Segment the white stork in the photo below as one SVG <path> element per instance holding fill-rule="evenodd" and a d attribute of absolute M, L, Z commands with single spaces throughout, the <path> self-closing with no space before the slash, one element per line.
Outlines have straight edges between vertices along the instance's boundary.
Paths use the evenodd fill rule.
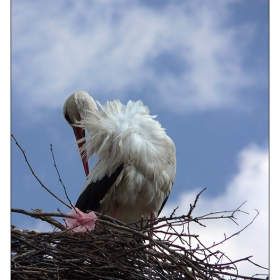
<path fill-rule="evenodd" d="M 173 185 L 176 168 L 175 147 L 173 142 L 166 134 L 164 130 L 154 116 L 149 115 L 149 109 L 140 101 L 135 102 L 129 101 L 125 106 L 117 99 L 102 106 L 98 101 L 94 101 L 92 97 L 85 91 L 77 91 L 69 96 L 64 105 L 63 110 L 64 117 L 72 127 L 76 136 L 87 178 L 81 194 L 77 201 L 75 206 L 84 212 L 88 210 L 96 211 L 115 218 L 126 223 L 135 223 L 143 218 L 152 220 L 158 216 L 167 200 Z M 88 168 L 88 159 L 92 156 L 98 157 L 98 162 L 89 174 Z M 85 138 L 84 128 L 89 132 Z"/>

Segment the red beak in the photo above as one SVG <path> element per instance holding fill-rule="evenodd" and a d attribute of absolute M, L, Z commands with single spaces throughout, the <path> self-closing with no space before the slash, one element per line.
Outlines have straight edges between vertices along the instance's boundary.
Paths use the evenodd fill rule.
<path fill-rule="evenodd" d="M 80 152 L 81 157 L 84 169 L 86 176 L 87 177 L 89 173 L 89 168 L 87 159 L 87 155 L 86 151 L 82 151 L 84 152 Z M 85 137 L 85 130 L 83 128 L 77 127 L 73 127 L 74 133 L 77 141 Z M 78 145 L 79 149 L 87 142 L 85 141 L 81 141 L 83 142 L 79 142 Z"/>

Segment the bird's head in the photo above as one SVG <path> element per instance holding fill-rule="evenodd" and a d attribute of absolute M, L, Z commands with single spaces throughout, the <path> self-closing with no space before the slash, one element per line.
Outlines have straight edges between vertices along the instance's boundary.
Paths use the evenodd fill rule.
<path fill-rule="evenodd" d="M 71 126 L 73 129 L 77 142 L 81 155 L 86 176 L 89 174 L 89 170 L 88 163 L 86 156 L 86 152 L 81 152 L 81 148 L 85 143 L 85 135 L 85 131 L 83 127 L 76 126 L 78 122 L 85 118 L 88 111 L 98 110 L 95 102 L 91 96 L 87 92 L 83 91 L 76 91 L 68 97 L 64 104 L 63 109 L 63 114 L 66 120 Z M 82 138 L 84 140 L 80 141 Z"/>
<path fill-rule="evenodd" d="M 81 90 L 75 92 L 68 97 L 64 104 L 63 109 L 63 114 L 67 122 L 72 126 L 74 125 L 72 124 L 77 124 L 81 119 L 85 118 L 86 115 L 88 111 L 98 110 L 96 103 L 93 99 L 86 91 L 81 91 Z"/>

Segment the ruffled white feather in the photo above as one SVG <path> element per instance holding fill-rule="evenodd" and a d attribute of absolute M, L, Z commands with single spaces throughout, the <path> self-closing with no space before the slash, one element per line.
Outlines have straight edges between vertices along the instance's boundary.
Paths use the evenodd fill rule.
<path fill-rule="evenodd" d="M 86 102 L 95 102 L 91 105 L 82 106 L 83 110 L 80 114 L 82 118 L 78 125 L 85 128 L 88 132 L 86 145 L 82 148 L 87 150 L 88 158 L 94 157 L 98 157 L 98 162 L 89 175 L 83 189 L 85 189 L 90 182 L 99 180 L 106 175 L 110 176 L 122 162 L 124 166 L 124 168 L 113 186 L 101 202 L 101 207 L 100 212 L 105 211 L 107 215 L 113 215 L 113 202 L 117 200 L 119 207 L 118 219 L 127 223 L 140 220 L 142 216 L 145 218 L 149 218 L 150 213 L 157 213 L 166 197 L 170 194 L 174 179 L 176 168 L 175 147 L 173 141 L 168 137 L 158 121 L 155 120 L 155 116 L 150 116 L 148 107 L 143 105 L 141 101 L 134 102 L 130 101 L 125 105 L 118 100 L 108 102 L 104 107 L 97 101 L 86 99 Z M 100 110 L 97 109 L 96 104 L 99 106 Z"/>

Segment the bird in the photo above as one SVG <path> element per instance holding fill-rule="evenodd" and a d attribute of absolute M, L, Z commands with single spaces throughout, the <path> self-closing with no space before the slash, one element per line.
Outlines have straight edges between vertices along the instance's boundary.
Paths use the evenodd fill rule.
<path fill-rule="evenodd" d="M 127 224 L 139 223 L 142 219 L 153 222 L 162 210 L 172 190 L 176 171 L 176 152 L 174 143 L 154 116 L 150 115 L 149 109 L 139 100 L 135 102 L 130 100 L 126 105 L 117 100 L 109 101 L 104 105 L 93 99 L 86 91 L 80 90 L 70 95 L 65 102 L 63 108 L 63 115 L 74 131 L 86 175 L 86 181 L 75 206 L 83 212 L 94 211 L 113 217 Z M 90 158 L 96 159 L 97 163 L 89 173 L 88 161 Z M 87 135 L 84 134 L 87 129 Z"/>

